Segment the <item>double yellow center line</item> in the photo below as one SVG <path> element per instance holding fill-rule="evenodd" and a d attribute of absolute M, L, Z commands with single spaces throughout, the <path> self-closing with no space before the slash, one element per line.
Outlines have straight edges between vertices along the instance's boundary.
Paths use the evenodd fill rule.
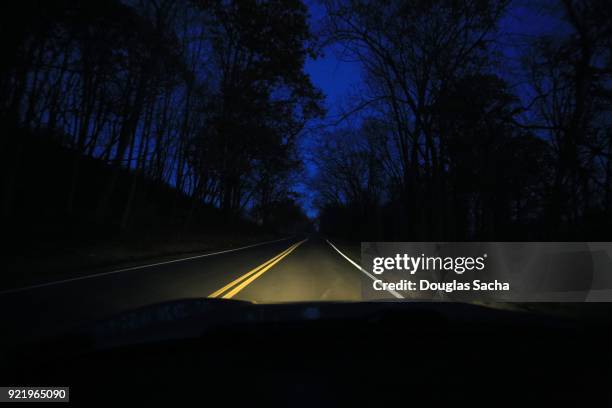
<path fill-rule="evenodd" d="M 231 298 L 234 296 L 260 276 L 279 262 L 308 239 L 305 239 L 291 246 L 287 249 L 279 254 L 253 269 L 209 295 L 210 298 L 215 298 L 219 297 L 227 299 Z"/>

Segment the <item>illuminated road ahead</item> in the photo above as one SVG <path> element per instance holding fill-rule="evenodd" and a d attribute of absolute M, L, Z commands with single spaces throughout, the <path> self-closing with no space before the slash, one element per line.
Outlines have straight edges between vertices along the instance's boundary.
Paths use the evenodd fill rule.
<path fill-rule="evenodd" d="M 362 284 L 371 285 L 371 278 L 361 271 L 341 254 L 324 239 L 315 236 L 292 238 L 228 252 L 164 263 L 151 264 L 141 268 L 106 273 L 96 276 L 18 291 L 0 294 L 0 307 L 4 332 L 3 339 L 21 338 L 40 333 L 54 333 L 84 322 L 105 317 L 144 305 L 183 298 L 204 297 L 228 298 L 262 303 L 268 302 L 319 301 L 357 301 L 362 299 Z"/>

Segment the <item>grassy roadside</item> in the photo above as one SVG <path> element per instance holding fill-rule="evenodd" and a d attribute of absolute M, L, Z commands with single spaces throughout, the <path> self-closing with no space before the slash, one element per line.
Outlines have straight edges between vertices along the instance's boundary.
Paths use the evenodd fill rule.
<path fill-rule="evenodd" d="M 283 236 L 271 234 L 255 234 L 217 233 L 193 235 L 176 240 L 149 237 L 138 240 L 130 239 L 119 239 L 102 244 L 97 244 L 65 246 L 61 250 L 54 253 L 23 255 L 12 257 L 0 275 L 0 290 L 4 290 L 94 274 L 113 269 L 173 259 L 179 257 L 199 254 L 219 250 L 229 249 L 282 238 Z"/>

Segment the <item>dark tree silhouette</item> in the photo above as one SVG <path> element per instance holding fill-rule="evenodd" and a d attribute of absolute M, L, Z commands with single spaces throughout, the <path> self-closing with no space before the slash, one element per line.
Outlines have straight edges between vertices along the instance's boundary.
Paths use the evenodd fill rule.
<path fill-rule="evenodd" d="M 357 238 L 360 228 L 382 210 L 382 233 L 365 228 L 360 236 L 397 240 L 527 240 L 602 239 L 610 228 L 611 134 L 610 112 L 611 37 L 610 10 L 602 0 L 575 1 L 561 0 L 541 2 L 559 18 L 563 28 L 551 35 L 543 35 L 526 45 L 522 87 L 508 85 L 505 56 L 496 48 L 500 34 L 497 23 L 514 4 L 508 1 L 442 0 L 414 1 L 406 0 L 388 1 L 322 0 L 328 12 L 326 23 L 328 40 L 342 44 L 344 52 L 362 64 L 366 86 L 349 113 L 364 112 L 370 123 L 375 122 L 381 135 L 376 153 L 365 153 L 366 157 L 376 158 L 385 171 L 379 185 L 384 186 L 373 209 L 365 215 L 354 210 L 363 200 L 348 192 L 344 181 L 368 178 L 363 151 L 352 149 L 362 132 L 358 126 L 334 134 L 333 142 L 337 149 L 327 149 L 324 141 L 321 146 L 331 157 L 319 161 L 316 185 L 322 227 L 328 232 Z M 341 179 L 336 183 L 327 181 L 336 175 Z M 349 166 L 355 160 L 361 168 Z"/>
<path fill-rule="evenodd" d="M 275 205 L 285 205 L 293 196 L 289 181 L 302 166 L 296 140 L 307 122 L 323 113 L 320 94 L 303 70 L 306 59 L 317 54 L 307 21 L 307 7 L 300 1 L 91 0 L 87 2 L 68 0 L 24 0 L 0 15 L 1 44 L 6 55 L 0 66 L 0 124 L 2 128 L 2 169 L 1 204 L 3 224 L 21 227 L 51 224 L 67 233 L 69 223 L 77 225 L 81 235 L 88 225 L 96 236 L 98 228 L 127 233 L 159 224 L 171 224 L 179 233 L 203 218 L 210 208 L 222 209 L 226 220 L 240 220 L 250 215 L 255 207 L 268 214 Z M 302 215 L 296 215 L 296 222 L 303 223 Z"/>

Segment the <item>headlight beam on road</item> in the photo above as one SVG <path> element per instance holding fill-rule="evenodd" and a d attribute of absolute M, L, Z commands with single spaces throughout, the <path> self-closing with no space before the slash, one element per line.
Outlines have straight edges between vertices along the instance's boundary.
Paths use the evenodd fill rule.
<path fill-rule="evenodd" d="M 253 269 L 209 295 L 210 298 L 216 298 L 220 297 L 226 299 L 230 299 L 263 274 L 287 256 L 308 239 L 305 239 L 291 246 L 287 249 L 279 254 Z M 224 292 L 225 294 L 221 296 Z"/>

